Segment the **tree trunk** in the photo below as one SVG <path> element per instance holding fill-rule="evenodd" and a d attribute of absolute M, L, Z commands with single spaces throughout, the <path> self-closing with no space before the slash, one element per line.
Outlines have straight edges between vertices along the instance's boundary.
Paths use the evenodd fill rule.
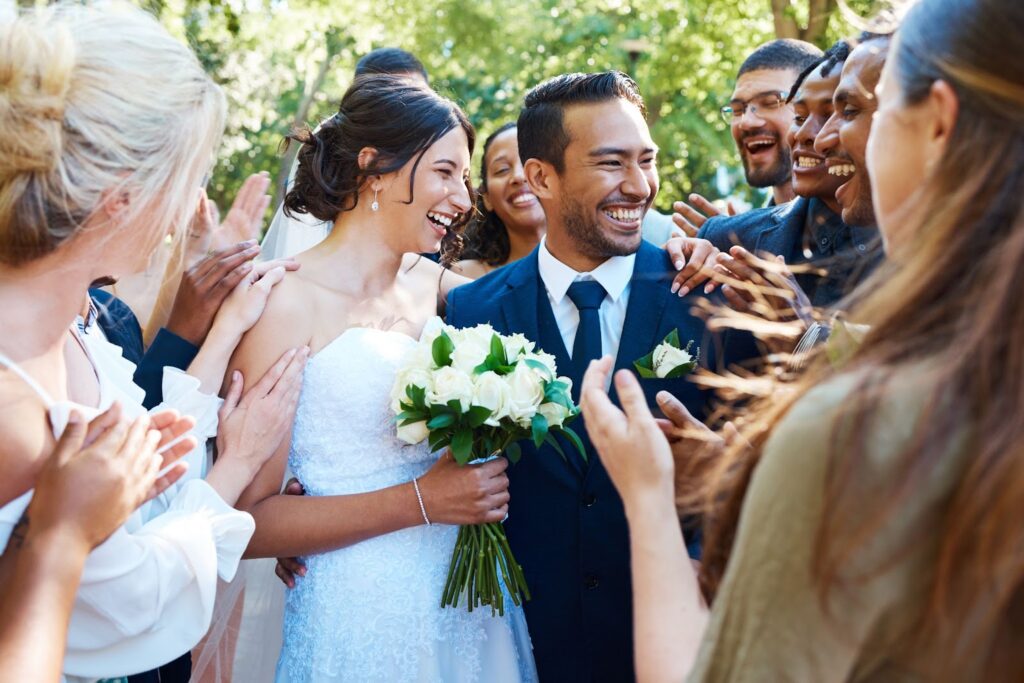
<path fill-rule="evenodd" d="M 317 93 L 321 90 L 329 72 L 338 55 L 338 51 L 333 45 L 335 41 L 326 40 L 327 48 L 327 54 L 319 67 L 316 75 L 309 87 L 305 88 L 304 93 L 293 119 L 292 128 L 299 127 L 307 123 L 310 109 Z M 292 143 L 282 158 L 274 188 L 274 193 L 271 206 L 276 208 L 283 200 L 289 176 L 300 146 Z"/>
<path fill-rule="evenodd" d="M 771 0 L 771 8 L 777 38 L 797 39 L 816 44 L 824 37 L 830 18 L 836 7 L 836 0 L 800 0 L 807 3 L 808 15 L 807 26 L 800 26 L 792 15 L 787 10 L 794 0 Z"/>

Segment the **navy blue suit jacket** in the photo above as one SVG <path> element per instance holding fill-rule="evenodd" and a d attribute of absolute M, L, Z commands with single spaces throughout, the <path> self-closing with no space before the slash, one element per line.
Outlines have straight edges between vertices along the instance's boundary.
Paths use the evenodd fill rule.
<path fill-rule="evenodd" d="M 574 456 L 564 460 L 549 446 L 534 451 L 532 444 L 524 445 L 522 460 L 509 468 L 511 501 L 505 526 L 512 550 L 523 569 L 533 599 L 524 605 L 541 681 L 633 681 L 632 605 L 628 533 L 622 502 L 587 437 L 581 417 L 570 426 L 582 437 L 587 450 L 587 463 Z M 447 323 L 460 328 L 488 322 L 501 334 L 520 332 L 556 357 L 560 374 L 571 375 L 578 392 L 579 381 L 556 326 L 538 268 L 538 250 L 521 260 L 450 292 L 447 308 Z M 669 291 L 675 272 L 665 252 L 643 241 L 636 259 L 616 368 L 632 368 L 633 362 L 650 352 L 674 328 L 684 342 L 692 338 L 703 354 L 714 346 L 704 342 L 704 322 L 690 314 L 693 299 L 681 299 Z M 705 414 L 705 394 L 686 378 L 641 380 L 650 406 L 655 407 L 654 396 L 662 388 L 675 394 L 697 418 Z"/>
<path fill-rule="evenodd" d="M 89 293 L 97 309 L 97 323 L 103 331 L 108 341 L 120 347 L 125 358 L 136 364 L 133 381 L 145 391 L 144 405 L 148 410 L 162 403 L 162 382 L 164 366 L 169 366 L 186 370 L 199 351 L 197 347 L 166 329 L 160 329 L 149 348 L 145 349 L 141 327 L 135 315 L 123 301 L 103 289 L 90 289 Z"/>

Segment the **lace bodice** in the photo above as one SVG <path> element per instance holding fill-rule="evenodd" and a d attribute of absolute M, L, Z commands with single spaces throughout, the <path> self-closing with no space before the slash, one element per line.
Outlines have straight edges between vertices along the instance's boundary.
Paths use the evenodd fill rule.
<path fill-rule="evenodd" d="M 438 607 L 458 527 L 437 524 L 410 528 L 373 538 L 343 549 L 304 558 L 308 572 L 287 595 L 283 646 L 277 680 L 300 681 L 506 681 L 536 680 L 533 659 L 521 610 L 506 611 L 506 618 L 491 617 L 489 610 L 472 612 Z M 294 426 L 288 464 L 310 495 L 337 495 L 374 491 L 422 476 L 437 459 L 425 445 L 410 446 L 398 440 L 389 397 L 396 372 L 416 341 L 402 333 L 352 327 L 308 360 Z M 410 487 L 410 506 L 418 504 Z"/>

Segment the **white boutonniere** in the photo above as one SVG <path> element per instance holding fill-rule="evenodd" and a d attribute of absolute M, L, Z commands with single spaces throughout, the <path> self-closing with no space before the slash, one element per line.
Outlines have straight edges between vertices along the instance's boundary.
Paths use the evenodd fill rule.
<path fill-rule="evenodd" d="M 681 377 L 693 371 L 696 367 L 699 360 L 699 348 L 692 355 L 690 351 L 693 345 L 692 340 L 683 348 L 677 330 L 672 330 L 650 353 L 633 362 L 635 369 L 642 378 L 651 378 L 672 379 Z"/>

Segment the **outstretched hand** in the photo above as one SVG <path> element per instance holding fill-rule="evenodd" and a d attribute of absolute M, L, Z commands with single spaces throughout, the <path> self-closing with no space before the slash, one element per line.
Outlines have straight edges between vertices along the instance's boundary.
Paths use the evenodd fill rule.
<path fill-rule="evenodd" d="M 723 214 L 714 204 L 699 194 L 693 193 L 688 196 L 689 203 L 678 201 L 674 203 L 672 219 L 676 226 L 682 230 L 688 237 L 695 237 L 708 219 Z M 738 213 L 730 200 L 727 204 L 727 215 L 732 216 Z"/>
<path fill-rule="evenodd" d="M 588 434 L 613 482 L 620 494 L 627 509 L 653 498 L 667 497 L 669 501 L 674 500 L 674 470 L 672 450 L 667 439 L 649 409 L 644 394 L 636 377 L 629 370 L 621 370 L 615 374 L 614 380 L 622 410 L 612 403 L 605 388 L 614 360 L 607 356 L 599 360 L 592 361 L 584 376 L 581 387 L 581 408 L 587 424 Z"/>

